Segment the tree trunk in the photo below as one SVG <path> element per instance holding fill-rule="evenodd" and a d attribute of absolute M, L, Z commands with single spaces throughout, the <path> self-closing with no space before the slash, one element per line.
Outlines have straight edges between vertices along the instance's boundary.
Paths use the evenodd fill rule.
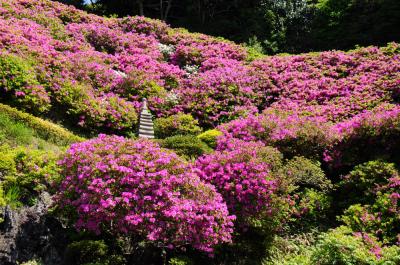
<path fill-rule="evenodd" d="M 140 16 L 144 16 L 144 6 L 143 4 L 144 0 L 138 0 L 139 10 L 139 12 Z"/>
<path fill-rule="evenodd" d="M 164 15 L 164 19 L 162 20 L 167 21 L 168 16 L 172 6 L 172 1 L 174 0 L 168 0 L 168 2 L 166 10 Z"/>

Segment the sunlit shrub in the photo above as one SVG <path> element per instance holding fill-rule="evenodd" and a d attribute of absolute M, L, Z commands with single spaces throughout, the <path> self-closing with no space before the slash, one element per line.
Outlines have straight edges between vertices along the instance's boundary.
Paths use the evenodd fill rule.
<path fill-rule="evenodd" d="M 204 132 L 197 136 L 200 140 L 204 142 L 210 147 L 215 149 L 217 145 L 217 138 L 222 135 L 222 133 L 216 129 L 212 129 Z"/>
<path fill-rule="evenodd" d="M 383 185 L 377 185 L 377 190 L 374 200 L 371 204 L 365 205 L 356 204 L 349 207 L 341 218 L 341 220 L 349 226 L 355 231 L 364 232 L 364 231 L 375 235 L 378 239 L 387 244 L 400 244 L 400 209 L 399 205 L 400 197 L 400 180 L 399 175 L 388 180 L 388 183 Z"/>
<path fill-rule="evenodd" d="M 3 146 L 0 153 L 0 167 L 1 185 L 4 189 L 6 195 L 9 190 L 18 189 L 18 200 L 26 204 L 31 204 L 35 197 L 42 192 L 50 190 L 52 182 L 59 178 L 57 162 L 58 156 L 50 151 L 43 151 L 31 150 L 21 147 L 15 149 Z"/>
<path fill-rule="evenodd" d="M 16 109 L 6 105 L 0 104 L 0 111 L 6 115 L 12 120 L 22 123 L 27 127 L 31 128 L 35 133 L 37 135 L 41 138 L 48 141 L 58 145 L 63 146 L 76 142 L 82 141 L 82 138 L 73 134 L 62 127 L 53 123 L 20 111 Z M 21 143 L 25 143 L 22 140 Z"/>
<path fill-rule="evenodd" d="M 177 114 L 173 115 L 166 118 L 159 118 L 154 121 L 154 130 L 156 138 L 164 138 L 176 135 L 196 135 L 201 133 L 202 129 L 198 125 L 198 121 L 194 119 L 191 115 L 182 113 Z"/>

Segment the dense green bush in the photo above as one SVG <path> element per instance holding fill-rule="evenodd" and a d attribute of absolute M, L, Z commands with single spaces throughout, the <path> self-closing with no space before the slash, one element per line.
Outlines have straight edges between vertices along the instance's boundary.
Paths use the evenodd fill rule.
<path fill-rule="evenodd" d="M 364 205 L 356 204 L 349 207 L 340 218 L 343 222 L 357 232 L 367 232 L 373 234 L 382 242 L 386 244 L 399 244 L 400 240 L 400 215 L 399 198 L 400 186 L 399 182 L 400 178 L 392 179 L 388 185 L 379 187 L 380 191 L 376 193 L 375 201 L 370 205 Z"/>
<path fill-rule="evenodd" d="M 156 138 L 164 138 L 176 135 L 196 135 L 201 133 L 202 129 L 198 125 L 198 121 L 194 119 L 191 115 L 187 114 L 180 113 L 164 118 L 159 118 L 154 121 L 154 130 Z"/>
<path fill-rule="evenodd" d="M 291 192 L 301 190 L 305 188 L 313 188 L 320 191 L 327 191 L 331 189 L 332 185 L 329 179 L 325 175 L 324 171 L 320 167 L 320 163 L 303 157 L 298 157 L 296 156 L 290 160 L 281 168 L 280 173 L 283 179 L 289 182 L 288 185 L 290 185 L 289 190 Z"/>
<path fill-rule="evenodd" d="M 354 235 L 352 230 L 347 227 L 342 226 L 322 235 L 316 246 L 311 258 L 311 264 L 325 265 L 340 264 L 348 264 L 361 265 L 378 264 L 378 258 L 381 254 L 381 248 L 374 238 L 367 234 L 361 235 Z"/>
<path fill-rule="evenodd" d="M 332 200 L 330 196 L 330 192 L 333 186 L 330 180 L 326 177 L 324 171 L 320 168 L 320 163 L 303 157 L 295 157 L 287 161 L 278 169 L 276 173 L 281 184 L 282 193 L 281 196 L 285 196 L 285 194 L 289 194 L 291 199 L 288 206 L 282 209 L 285 215 L 285 211 L 287 215 L 285 222 L 288 224 L 286 228 L 290 231 L 308 231 L 325 223 L 330 209 Z"/>
<path fill-rule="evenodd" d="M 347 175 L 346 175 L 338 185 L 340 190 L 344 197 L 344 203 L 347 203 L 347 205 L 358 203 L 365 204 L 370 204 L 374 202 L 375 198 L 375 194 L 378 186 L 387 183 L 389 179 L 398 176 L 399 174 L 394 163 L 389 163 L 378 160 L 374 160 L 376 161 L 371 161 L 358 165 Z"/>
<path fill-rule="evenodd" d="M 216 148 L 217 142 L 217 138 L 222 135 L 222 132 L 221 132 L 216 129 L 211 129 L 213 130 L 208 130 L 204 132 L 197 136 L 201 141 L 205 142 L 208 146 L 212 148 Z"/>
<path fill-rule="evenodd" d="M 345 226 L 341 226 L 337 228 L 321 234 L 314 240 L 314 236 L 283 238 L 275 239 L 270 258 L 265 261 L 262 265 L 331 265 L 335 264 L 342 265 L 397 265 L 400 261 L 400 247 L 396 246 L 382 247 L 380 243 L 372 236 L 366 233 L 355 233 L 349 228 Z"/>
<path fill-rule="evenodd" d="M 294 195 L 294 206 L 292 210 L 292 215 L 295 217 L 291 224 L 292 228 L 302 231 L 307 231 L 321 224 L 321 220 L 326 222 L 327 215 L 332 203 L 332 198 L 324 192 L 312 189 L 306 188 L 306 189 Z"/>
<path fill-rule="evenodd" d="M 168 265 L 189 265 L 193 264 L 191 260 L 187 257 L 174 257 L 172 258 L 168 261 Z"/>
<path fill-rule="evenodd" d="M 179 155 L 189 159 L 198 157 L 204 154 L 211 153 L 212 149 L 199 139 L 195 136 L 191 135 L 177 135 L 170 137 L 166 138 L 160 141 L 161 146 L 168 149 L 171 149 Z"/>

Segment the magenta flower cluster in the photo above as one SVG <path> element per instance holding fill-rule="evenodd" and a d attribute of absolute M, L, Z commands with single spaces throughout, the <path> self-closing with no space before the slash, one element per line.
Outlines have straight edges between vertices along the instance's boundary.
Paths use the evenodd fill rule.
<path fill-rule="evenodd" d="M 271 205 L 272 196 L 277 189 L 277 182 L 271 177 L 270 173 L 269 164 L 258 157 L 258 152 L 265 146 L 261 143 L 237 141 L 234 144 L 235 148 L 215 152 L 215 153 L 201 157 L 196 162 L 196 166 L 200 171 L 200 177 L 207 182 L 213 184 L 222 195 L 228 206 L 229 211 L 237 216 L 239 225 L 246 225 L 250 218 L 265 218 L 272 214 L 273 208 Z"/>
<path fill-rule="evenodd" d="M 221 196 L 212 185 L 208 184 L 201 180 L 194 169 L 173 153 L 163 150 L 156 144 L 145 140 L 137 141 L 126 139 L 122 137 L 101 135 L 99 137 L 85 142 L 72 145 L 60 163 L 64 171 L 65 178 L 62 182 L 57 197 L 57 202 L 62 208 L 73 207 L 77 212 L 76 228 L 99 233 L 107 229 L 113 233 L 131 234 L 154 243 L 157 247 L 182 248 L 188 245 L 206 252 L 212 252 L 214 246 L 221 243 L 230 242 L 233 229 L 234 216 L 229 215 L 227 207 Z"/>

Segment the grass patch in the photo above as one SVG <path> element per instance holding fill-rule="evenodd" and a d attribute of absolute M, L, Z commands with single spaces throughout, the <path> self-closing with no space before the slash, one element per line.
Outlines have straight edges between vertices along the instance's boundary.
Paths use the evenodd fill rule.
<path fill-rule="evenodd" d="M 7 139 L 16 142 L 16 143 L 25 145 L 36 141 L 39 146 L 44 144 L 43 141 L 59 146 L 66 146 L 76 142 L 83 141 L 84 138 L 77 136 L 60 126 L 50 122 L 26 113 L 20 111 L 7 105 L 1 104 L 0 102 L 0 142 L 2 139 Z"/>

